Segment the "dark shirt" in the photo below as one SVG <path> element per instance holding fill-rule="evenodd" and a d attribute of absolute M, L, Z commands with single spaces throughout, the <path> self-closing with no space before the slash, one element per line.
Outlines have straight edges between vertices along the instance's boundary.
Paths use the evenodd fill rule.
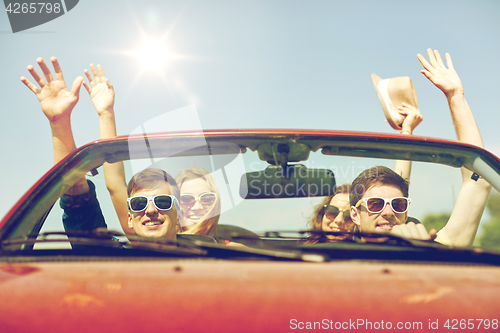
<path fill-rule="evenodd" d="M 89 180 L 87 180 L 89 187 L 89 192 L 79 195 L 68 195 L 64 194 L 60 199 L 60 207 L 64 210 L 62 218 L 65 231 L 67 232 L 72 231 L 90 231 L 99 228 L 107 228 L 96 194 L 95 185 Z"/>

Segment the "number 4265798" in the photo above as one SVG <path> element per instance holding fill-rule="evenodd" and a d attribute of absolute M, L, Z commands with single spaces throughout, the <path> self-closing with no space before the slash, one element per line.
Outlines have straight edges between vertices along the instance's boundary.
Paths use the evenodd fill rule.
<path fill-rule="evenodd" d="M 15 14 L 38 13 L 53 13 L 51 12 L 57 13 L 61 13 L 61 4 L 59 3 L 51 4 L 53 3 L 9 3 L 6 8 L 6 12 Z"/>
<path fill-rule="evenodd" d="M 469 320 L 463 319 L 460 320 L 456 319 L 448 319 L 443 326 L 448 329 L 498 329 L 499 325 L 499 319 L 488 320 L 490 319 L 467 319 Z"/>

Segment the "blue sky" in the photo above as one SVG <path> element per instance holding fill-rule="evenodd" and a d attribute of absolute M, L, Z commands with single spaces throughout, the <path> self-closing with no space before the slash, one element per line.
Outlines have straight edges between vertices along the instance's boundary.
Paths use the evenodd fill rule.
<path fill-rule="evenodd" d="M 25 67 L 40 56 L 47 60 L 53 55 L 58 57 L 68 85 L 92 63 L 100 63 L 115 88 L 118 133 L 126 135 L 141 124 L 168 111 L 195 104 L 203 128 L 313 128 L 392 132 L 385 120 L 369 75 L 375 73 L 382 77 L 410 76 L 415 84 L 424 121 L 416 130 L 417 135 L 454 139 L 455 135 L 444 95 L 419 73 L 421 66 L 415 55 L 430 47 L 450 53 L 464 84 L 466 96 L 481 130 L 486 148 L 498 155 L 500 151 L 498 128 L 500 121 L 500 105 L 496 100 L 500 86 L 500 2 L 493 0 L 467 1 L 463 0 L 443 1 L 342 1 L 326 0 L 202 1 L 172 1 L 84 0 L 68 13 L 50 22 L 23 32 L 12 34 L 6 12 L 0 13 L 0 92 L 2 124 L 0 152 L 3 190 L 0 195 L 0 216 L 4 214 L 53 164 L 50 129 L 36 98 L 18 79 L 29 75 Z M 72 125 L 78 146 L 99 138 L 98 117 L 86 92 L 82 88 L 80 101 L 73 112 Z M 140 49 L 145 35 L 151 39 L 165 36 L 165 48 L 175 56 L 161 68 L 142 70 L 140 58 L 130 54 Z"/>

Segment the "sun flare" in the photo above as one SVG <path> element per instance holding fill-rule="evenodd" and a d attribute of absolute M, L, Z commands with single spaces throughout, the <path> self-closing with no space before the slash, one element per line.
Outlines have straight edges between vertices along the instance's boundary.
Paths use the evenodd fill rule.
<path fill-rule="evenodd" d="M 164 40 L 144 39 L 139 49 L 134 53 L 140 62 L 143 70 L 150 70 L 148 69 L 160 70 L 164 69 L 168 64 L 168 62 L 172 57 L 165 44 Z"/>
<path fill-rule="evenodd" d="M 199 59 L 191 55 L 181 54 L 177 52 L 175 43 L 172 43 L 171 35 L 175 22 L 172 22 L 171 26 L 162 33 L 151 34 L 147 33 L 138 20 L 134 17 L 135 22 L 139 36 L 135 41 L 131 43 L 130 48 L 124 50 L 112 51 L 129 57 L 131 61 L 128 68 L 132 67 L 137 70 L 135 77 L 130 83 L 130 89 L 140 81 L 141 77 L 145 77 L 149 79 L 161 78 L 165 83 L 169 91 L 173 91 L 173 85 L 172 81 L 175 76 L 175 68 L 174 64 L 179 61 L 192 60 Z"/>

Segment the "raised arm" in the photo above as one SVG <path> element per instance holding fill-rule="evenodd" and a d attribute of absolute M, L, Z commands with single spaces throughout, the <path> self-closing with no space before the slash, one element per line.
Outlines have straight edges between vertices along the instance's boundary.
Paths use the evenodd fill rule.
<path fill-rule="evenodd" d="M 421 54 L 416 55 L 424 68 L 421 72 L 438 88 L 444 93 L 448 101 L 453 122 L 458 140 L 464 142 L 476 145 L 483 148 L 483 143 L 478 128 L 471 110 L 465 99 L 463 86 L 459 77 L 454 68 L 451 57 L 447 52 L 445 55 L 448 67 L 446 68 L 438 51 L 428 50 L 429 63 Z"/>
<path fill-rule="evenodd" d="M 45 82 L 31 64 L 27 68 L 34 80 L 39 86 L 39 88 L 25 77 L 21 77 L 21 81 L 35 94 L 39 101 L 42 110 L 49 121 L 51 129 L 54 154 L 54 163 L 56 164 L 76 148 L 72 131 L 70 117 L 72 111 L 79 99 L 79 93 L 83 78 L 79 76 L 74 80 L 71 91 L 67 89 L 60 66 L 56 58 L 52 56 L 51 61 L 54 68 L 55 76 L 55 80 L 49 69 L 42 58 L 38 58 L 37 62 L 46 80 Z M 63 189 L 65 194 L 76 195 L 89 192 L 89 188 L 84 176 L 71 187 Z"/>
<path fill-rule="evenodd" d="M 97 69 L 92 63 L 90 66 L 93 76 L 86 70 L 84 71 L 89 83 L 84 82 L 83 84 L 90 96 L 99 116 L 100 132 L 101 139 L 113 138 L 117 136 L 114 108 L 114 98 L 115 96 L 113 87 L 104 73 L 101 66 L 97 64 Z M 134 234 L 133 230 L 128 227 L 127 190 L 124 167 L 123 162 L 118 162 L 114 163 L 104 163 L 103 167 L 106 185 L 109 192 L 117 215 L 123 230 L 128 234 Z"/>
<path fill-rule="evenodd" d="M 403 121 L 402 126 L 401 134 L 406 135 L 412 135 L 414 130 L 423 119 L 418 108 L 414 107 L 403 102 L 398 108 L 398 112 L 405 117 Z M 409 182 L 410 178 L 412 162 L 405 160 L 397 160 L 395 164 L 394 171 L 405 179 Z"/>
<path fill-rule="evenodd" d="M 416 55 L 424 68 L 421 72 L 438 88 L 444 93 L 447 99 L 456 133 L 459 141 L 483 147 L 483 144 L 480 133 L 471 110 L 465 98 L 463 86 L 459 77 L 454 68 L 450 54 L 446 53 L 447 66 L 445 66 L 440 55 L 437 50 L 427 49 L 429 62 L 420 54 Z M 448 223 L 438 234 L 438 241 L 456 246 L 469 246 L 473 243 L 491 188 L 488 182 L 481 178 L 476 181 L 471 178 L 472 172 L 462 167 L 462 174 L 463 182 Z"/>

